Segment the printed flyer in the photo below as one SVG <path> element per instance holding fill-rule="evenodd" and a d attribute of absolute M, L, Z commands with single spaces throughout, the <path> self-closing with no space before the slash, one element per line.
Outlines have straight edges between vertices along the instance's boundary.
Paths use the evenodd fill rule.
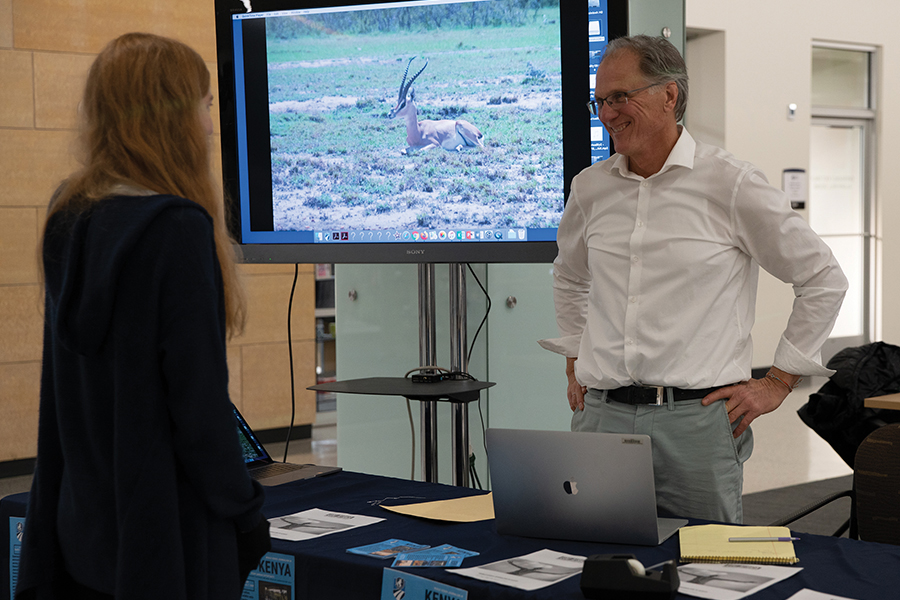
<path fill-rule="evenodd" d="M 383 574 L 381 600 L 424 600 L 440 598 L 442 600 L 466 600 L 468 592 L 462 589 L 397 570 L 385 568 Z"/>
<path fill-rule="evenodd" d="M 250 573 L 242 593 L 241 600 L 294 600 L 295 576 L 294 556 L 269 552 L 260 561 L 258 567 Z"/>
<path fill-rule="evenodd" d="M 420 550 L 429 548 L 429 546 L 398 539 L 390 539 L 378 543 L 352 548 L 346 551 L 350 553 L 363 555 L 381 559 L 395 558 L 398 554 Z"/>
<path fill-rule="evenodd" d="M 678 566 L 680 580 L 679 593 L 714 600 L 737 600 L 753 594 L 764 588 L 788 578 L 802 570 L 802 568 L 743 563 L 723 564 L 692 563 Z"/>
<path fill-rule="evenodd" d="M 303 541 L 376 523 L 385 520 L 381 518 L 342 513 L 315 508 L 304 511 L 269 519 L 271 525 L 270 534 L 272 538 L 282 539 L 292 541 Z"/>
<path fill-rule="evenodd" d="M 9 571 L 10 593 L 9 597 L 13 599 L 16 586 L 25 520 L 24 518 L 11 516 L 9 519 Z"/>
<path fill-rule="evenodd" d="M 572 555 L 544 549 L 530 554 L 499 561 L 476 567 L 460 569 L 449 569 L 448 571 L 464 576 L 500 584 L 528 591 L 544 588 L 581 573 L 585 557 Z"/>

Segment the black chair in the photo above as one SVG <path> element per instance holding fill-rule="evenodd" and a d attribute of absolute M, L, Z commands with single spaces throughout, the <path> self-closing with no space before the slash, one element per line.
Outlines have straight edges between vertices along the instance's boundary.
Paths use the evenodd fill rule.
<path fill-rule="evenodd" d="M 866 438 L 857 452 L 854 474 L 855 511 L 859 539 L 875 542 L 900 545 L 900 424 L 891 424 L 878 429 Z"/>
<path fill-rule="evenodd" d="M 859 539 L 857 525 L 855 517 L 855 494 L 853 489 L 849 489 L 833 493 L 814 502 L 785 517 L 771 523 L 770 526 L 787 526 L 807 516 L 839 499 L 849 497 L 851 501 L 850 515 L 848 519 L 833 532 L 832 537 L 840 537 L 849 530 L 848 536 L 852 539 Z"/>
<path fill-rule="evenodd" d="M 785 526 L 841 498 L 851 497 L 850 517 L 833 535 L 839 537 L 849 529 L 848 537 L 866 541 L 900 545 L 900 424 L 890 424 L 877 429 L 866 437 L 857 449 L 854 462 L 853 488 L 833 494 L 807 506 L 793 514 L 770 524 L 774 526 Z"/>

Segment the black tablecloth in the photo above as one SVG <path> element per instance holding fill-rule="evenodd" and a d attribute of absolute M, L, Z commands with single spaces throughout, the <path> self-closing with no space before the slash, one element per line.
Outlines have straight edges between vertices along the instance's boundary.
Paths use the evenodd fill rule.
<path fill-rule="evenodd" d="M 446 543 L 481 553 L 465 560 L 463 567 L 471 567 L 533 552 L 544 548 L 582 556 L 597 554 L 634 554 L 646 567 L 678 557 L 677 535 L 657 547 L 630 546 L 533 539 L 498 535 L 492 521 L 463 524 L 440 523 L 397 514 L 381 509 L 378 504 L 394 505 L 454 498 L 482 492 L 450 486 L 345 472 L 316 480 L 309 480 L 270 488 L 265 511 L 269 518 L 311 508 L 318 508 L 386 518 L 377 524 L 304 542 L 273 541 L 273 550 L 297 556 L 297 598 L 325 598 L 378 597 L 383 568 L 391 562 L 347 553 L 346 549 L 395 538 L 433 546 Z M 900 547 L 801 533 L 801 540 L 793 543 L 803 571 L 793 577 L 754 595 L 754 600 L 782 600 L 805 588 L 862 600 L 883 600 L 900 595 Z M 438 568 L 418 568 L 408 572 L 468 590 L 471 600 L 482 598 L 582 599 L 578 576 L 535 592 L 528 592 L 460 576 Z"/>
<path fill-rule="evenodd" d="M 463 524 L 435 522 L 385 511 L 381 506 L 448 499 L 481 493 L 472 489 L 347 472 L 321 478 L 299 481 L 267 489 L 266 516 L 272 518 L 312 508 L 380 517 L 386 520 L 376 524 L 301 542 L 273 540 L 273 551 L 295 556 L 296 599 L 357 598 L 379 598 L 383 568 L 390 566 L 390 561 L 348 553 L 347 549 L 396 538 L 431 546 L 449 544 L 481 553 L 465 560 L 463 567 L 471 567 L 530 553 L 544 548 L 582 556 L 597 554 L 634 554 L 646 567 L 678 557 L 678 535 L 657 547 L 630 546 L 533 539 L 498 535 L 492 521 Z M 900 596 L 900 547 L 805 534 L 795 544 L 800 573 L 752 596 L 753 600 L 782 600 L 805 588 L 859 600 L 883 600 Z M 467 590 L 470 598 L 555 600 L 582 599 L 578 575 L 541 590 L 528 592 L 460 576 L 441 568 L 411 568 L 404 571 Z M 0 504 L 0 513 L 6 524 L 10 515 L 22 515 L 27 501 L 27 493 L 5 497 Z M 4 597 L 9 587 L 7 562 L 0 569 Z M 8 554 L 8 544 L 2 554 Z"/>

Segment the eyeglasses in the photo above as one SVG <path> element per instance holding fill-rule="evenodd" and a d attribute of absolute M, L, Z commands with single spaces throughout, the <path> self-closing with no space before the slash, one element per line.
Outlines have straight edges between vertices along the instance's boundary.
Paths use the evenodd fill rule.
<path fill-rule="evenodd" d="M 598 116 L 604 102 L 612 108 L 617 109 L 628 103 L 629 99 L 634 95 L 640 92 L 656 86 L 663 85 L 663 83 L 655 83 L 646 86 L 628 91 L 621 92 L 616 92 L 605 98 L 598 98 L 587 103 L 587 108 L 593 116 Z"/>

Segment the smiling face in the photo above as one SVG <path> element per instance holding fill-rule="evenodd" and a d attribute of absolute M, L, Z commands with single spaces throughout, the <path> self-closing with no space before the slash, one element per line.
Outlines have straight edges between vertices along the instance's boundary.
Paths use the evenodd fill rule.
<path fill-rule="evenodd" d="M 605 103 L 600 108 L 600 118 L 613 140 L 616 153 L 629 157 L 629 168 L 634 172 L 645 177 L 653 174 L 661 168 L 678 138 L 678 132 L 674 109 L 677 96 L 677 86 L 671 82 L 638 92 L 630 96 L 627 103 L 621 104 L 614 108 Z M 603 60 L 597 69 L 595 94 L 596 98 L 605 98 L 617 92 L 625 92 L 645 87 L 652 83 L 640 72 L 639 57 L 633 51 L 622 51 Z"/>

